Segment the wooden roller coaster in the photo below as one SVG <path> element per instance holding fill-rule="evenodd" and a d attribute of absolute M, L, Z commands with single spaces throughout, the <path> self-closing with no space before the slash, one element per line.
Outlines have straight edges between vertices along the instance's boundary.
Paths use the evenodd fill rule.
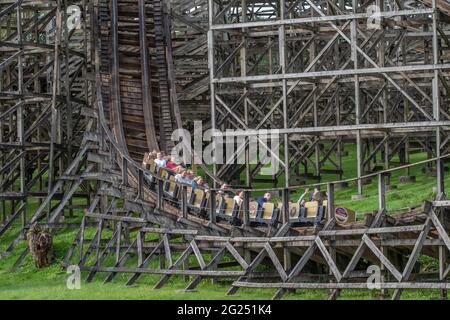
<path fill-rule="evenodd" d="M 106 273 L 105 282 L 113 281 L 118 273 L 129 273 L 128 286 L 147 274 L 162 275 L 154 288 L 161 288 L 173 275 L 190 278 L 185 290 L 193 290 L 205 278 L 223 278 L 231 282 L 228 294 L 235 294 L 240 287 L 274 289 L 276 300 L 296 289 L 329 289 L 328 297 L 335 300 L 344 289 L 368 289 L 369 266 L 379 267 L 380 277 L 376 287 L 384 297 L 399 299 L 404 289 L 438 289 L 446 299 L 450 273 L 450 202 L 445 198 L 444 165 L 448 157 L 449 52 L 448 1 L 416 1 L 412 9 L 402 8 L 395 12 L 382 7 L 380 15 L 384 20 L 383 32 L 370 34 L 357 20 L 367 18 L 365 8 L 374 1 L 279 1 L 280 6 L 259 1 L 204 1 L 122 0 L 72 1 L 82 9 L 81 27 L 71 30 L 61 21 L 68 17 L 67 2 L 41 6 L 27 0 L 6 2 L 0 6 L 0 73 L 0 122 L 2 222 L 0 226 L 0 239 L 11 239 L 2 255 L 10 254 L 24 238 L 24 234 L 35 222 L 51 229 L 57 238 L 59 229 L 74 227 L 79 230 L 63 261 L 63 267 L 75 264 L 87 272 L 88 283 L 99 273 Z M 256 209 L 252 201 L 261 190 L 250 187 L 257 174 L 247 165 L 224 165 L 205 172 L 214 185 L 207 193 L 176 181 L 162 171 L 140 166 L 144 153 L 153 150 L 169 150 L 175 145 L 170 136 L 175 129 L 184 127 L 193 114 L 204 117 L 203 105 L 212 103 L 209 127 L 262 129 L 272 125 L 283 135 L 285 185 L 279 188 L 277 175 L 274 186 L 263 189 L 281 194 L 281 200 Z M 407 212 L 387 211 L 386 191 L 394 171 L 407 173 L 417 165 L 436 175 L 436 197 Z M 362 181 L 377 178 L 377 210 L 355 222 L 341 221 L 343 210 L 335 200 L 335 188 L 355 182 L 362 197 Z M 327 199 L 321 205 L 300 207 L 290 202 L 290 195 L 305 184 L 289 184 L 294 175 L 314 178 L 327 192 Z M 242 205 L 238 207 L 223 196 L 215 184 L 238 178 L 243 171 L 247 175 Z M 358 177 L 342 180 L 343 143 L 357 139 Z M 422 271 L 419 257 L 426 256 L 436 260 L 439 268 L 431 273 Z M 339 179 L 320 182 L 326 160 L 331 162 Z M 429 156 L 423 161 L 411 163 L 409 157 L 415 147 Z M 32 196 L 38 199 L 38 208 L 28 213 L 26 207 Z M 336 59 L 324 59 L 329 48 L 340 54 Z M 25 248 L 14 266 L 19 267 L 29 252 Z M 344 61 L 352 51 L 354 68 Z M 82 217 L 73 217 L 75 209 L 83 209 Z M 333 152 L 338 156 L 337 164 L 329 157 Z M 360 110 L 362 96 L 368 109 Z M 297 61 L 290 70 L 288 58 Z M 385 167 L 378 168 L 377 155 Z M 350 43 L 336 41 L 339 35 Z M 334 105 L 339 105 L 337 115 L 333 114 Z M 314 174 L 307 172 L 308 166 L 314 168 Z"/>

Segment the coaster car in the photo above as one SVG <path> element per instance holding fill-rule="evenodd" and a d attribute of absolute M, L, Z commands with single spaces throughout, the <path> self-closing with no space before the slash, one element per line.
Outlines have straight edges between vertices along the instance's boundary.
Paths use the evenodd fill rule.
<path fill-rule="evenodd" d="M 197 187 L 198 188 L 192 188 L 192 186 L 188 186 L 187 188 L 187 192 L 188 208 L 193 212 L 197 214 L 203 213 L 202 212 L 206 210 L 208 199 L 209 201 L 209 194 L 205 189 Z"/>
<path fill-rule="evenodd" d="M 170 175 L 166 177 L 167 180 L 169 180 L 164 183 L 164 195 L 171 199 L 175 201 L 178 201 L 180 191 L 180 187 L 175 183 L 175 177 L 172 175 Z"/>
<path fill-rule="evenodd" d="M 249 214 L 250 222 L 260 224 L 272 225 L 276 226 L 278 223 L 279 210 L 274 203 L 270 202 L 265 202 L 260 208 L 257 202 L 252 201 L 250 204 Z"/>
<path fill-rule="evenodd" d="M 156 165 L 153 159 L 149 158 L 148 153 L 146 153 L 146 155 L 144 157 L 143 164 L 142 162 L 144 168 L 149 171 L 152 173 L 150 174 L 155 174 L 156 172 Z M 154 177 L 147 174 L 145 174 L 145 176 L 149 184 L 151 189 L 154 189 L 156 181 L 156 180 Z"/>
<path fill-rule="evenodd" d="M 327 209 L 327 201 L 325 200 L 321 206 L 317 201 L 306 202 L 304 206 L 301 206 L 297 203 L 289 203 L 289 220 L 291 223 L 312 224 L 316 224 L 322 220 L 326 217 Z M 281 203 L 278 207 L 281 213 L 283 209 Z"/>
<path fill-rule="evenodd" d="M 158 172 L 158 176 L 159 175 L 167 180 L 164 184 L 163 190 L 164 192 L 165 197 L 166 197 L 170 200 L 178 202 L 179 200 L 180 187 L 176 184 L 175 177 L 175 176 L 168 171 L 162 168 L 159 168 Z"/>
<path fill-rule="evenodd" d="M 221 195 L 217 195 L 216 198 L 216 216 L 222 219 L 232 223 L 235 223 L 239 218 L 238 219 L 239 208 L 235 202 L 233 198 L 225 197 Z"/>

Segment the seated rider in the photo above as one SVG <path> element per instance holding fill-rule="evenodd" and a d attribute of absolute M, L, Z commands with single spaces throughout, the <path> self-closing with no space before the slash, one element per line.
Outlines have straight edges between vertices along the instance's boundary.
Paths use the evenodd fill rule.
<path fill-rule="evenodd" d="M 223 183 L 219 191 L 220 196 L 221 195 L 225 198 L 232 198 L 234 197 L 234 193 L 230 190 L 229 189 L 229 185 L 225 183 Z"/>
<path fill-rule="evenodd" d="M 265 195 L 263 196 L 258 197 L 256 201 L 258 204 L 258 210 L 259 210 L 263 207 L 264 203 L 268 202 L 270 200 L 271 196 L 271 194 L 267 192 L 267 193 L 263 194 Z"/>
<path fill-rule="evenodd" d="M 244 191 L 239 191 L 234 197 L 233 199 L 236 205 L 239 207 L 242 205 L 244 198 Z"/>
<path fill-rule="evenodd" d="M 187 184 L 191 184 L 191 180 L 188 178 L 188 174 L 187 170 L 183 170 L 182 172 L 176 175 L 175 174 L 175 179 L 177 182 Z"/>
<path fill-rule="evenodd" d="M 305 198 L 308 193 L 309 193 L 309 189 L 307 188 L 306 188 L 304 193 L 300 196 L 299 200 L 297 201 L 298 205 L 304 207 L 306 202 Z"/>
<path fill-rule="evenodd" d="M 152 155 L 152 153 L 145 153 L 144 156 L 142 164 L 142 167 L 147 170 L 150 170 L 150 161 L 154 159 Z M 152 178 L 150 173 L 144 172 L 144 177 L 145 175 L 146 179 L 152 180 Z"/>
<path fill-rule="evenodd" d="M 154 160 L 157 167 L 161 168 L 165 168 L 166 166 L 166 159 L 164 159 L 164 156 L 162 152 L 158 152 L 156 156 L 156 159 Z"/>
<path fill-rule="evenodd" d="M 169 157 L 169 159 L 166 163 L 166 168 L 171 169 L 169 170 L 174 170 L 179 166 L 176 162 L 176 161 L 175 157 Z"/>
<path fill-rule="evenodd" d="M 189 181 L 189 184 L 192 184 L 193 181 L 196 177 L 193 171 L 191 170 L 187 170 L 187 177 Z"/>
<path fill-rule="evenodd" d="M 320 187 L 318 186 L 317 185 L 314 189 L 313 193 L 311 193 L 310 197 L 310 201 L 317 201 L 319 205 L 322 205 L 324 200 L 328 199 L 327 198 L 327 196 L 326 192 L 324 192 L 320 191 Z"/>
<path fill-rule="evenodd" d="M 196 188 L 203 189 L 205 188 L 203 178 L 200 176 L 196 176 L 192 181 L 192 190 L 195 190 Z"/>
<path fill-rule="evenodd" d="M 158 153 L 155 149 L 151 152 L 150 152 L 149 156 L 153 159 L 156 159 L 157 153 Z"/>
<path fill-rule="evenodd" d="M 149 153 L 146 152 L 144 155 L 142 163 L 142 167 L 148 170 L 150 167 L 150 165 L 149 164 L 151 159 L 152 159 Z"/>

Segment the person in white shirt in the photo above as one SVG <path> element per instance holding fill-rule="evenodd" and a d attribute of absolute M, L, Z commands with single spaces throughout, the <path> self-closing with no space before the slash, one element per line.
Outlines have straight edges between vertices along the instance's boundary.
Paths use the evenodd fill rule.
<path fill-rule="evenodd" d="M 178 182 L 187 184 L 191 184 L 192 182 L 188 177 L 188 172 L 185 170 L 180 173 L 176 175 L 175 176 L 175 180 Z"/>
<path fill-rule="evenodd" d="M 164 168 L 166 167 L 166 159 L 164 159 L 163 154 L 160 152 L 158 152 L 155 160 L 154 161 L 157 167 Z"/>
<path fill-rule="evenodd" d="M 305 206 L 306 201 L 305 198 L 308 193 L 309 193 L 309 189 L 307 188 L 306 188 L 304 193 L 302 194 L 297 202 L 300 206 Z"/>
<path fill-rule="evenodd" d="M 237 193 L 233 198 L 236 205 L 240 207 L 242 205 L 244 198 L 244 191 L 241 191 Z"/>

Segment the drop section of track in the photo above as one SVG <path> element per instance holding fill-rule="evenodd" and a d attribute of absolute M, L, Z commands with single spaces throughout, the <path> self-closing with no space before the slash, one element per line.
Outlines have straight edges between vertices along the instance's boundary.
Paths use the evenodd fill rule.
<path fill-rule="evenodd" d="M 166 38 L 167 33 L 164 28 L 164 9 L 160 0 L 115 0 L 111 1 L 101 0 L 99 5 L 101 62 L 100 70 L 102 74 L 102 97 L 105 108 L 105 114 L 118 141 L 132 158 L 140 162 L 145 151 L 155 149 L 169 150 L 172 146 L 171 137 L 174 127 L 174 118 L 171 103 L 166 57 Z"/>

